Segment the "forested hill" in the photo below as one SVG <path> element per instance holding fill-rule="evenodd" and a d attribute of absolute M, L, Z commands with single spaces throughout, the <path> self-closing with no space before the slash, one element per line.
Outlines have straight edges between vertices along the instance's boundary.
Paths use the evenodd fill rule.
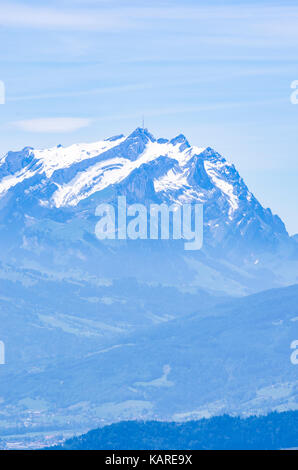
<path fill-rule="evenodd" d="M 273 450 L 298 447 L 298 411 L 279 413 L 275 412 L 266 416 L 245 418 L 231 417 L 226 415 L 197 421 L 191 421 L 183 423 L 173 423 L 153 421 L 144 422 L 126 421 L 114 424 L 95 430 L 91 431 L 84 435 L 67 440 L 62 446 L 53 447 L 52 449 L 67 450 L 173 450 L 177 449 L 194 450 L 235 450 L 239 449 L 258 450 Z"/>

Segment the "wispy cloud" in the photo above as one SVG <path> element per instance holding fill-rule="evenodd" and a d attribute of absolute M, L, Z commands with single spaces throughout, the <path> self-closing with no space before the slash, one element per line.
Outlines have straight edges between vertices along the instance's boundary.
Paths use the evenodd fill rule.
<path fill-rule="evenodd" d="M 203 36 L 208 32 L 213 31 L 211 36 L 215 42 L 217 38 L 216 30 L 222 32 L 218 36 L 218 43 L 222 42 L 222 35 L 232 35 L 232 42 L 241 37 L 245 29 L 249 39 L 257 41 L 257 36 L 272 39 L 272 32 L 281 39 L 298 38 L 297 22 L 298 12 L 298 6 L 245 2 L 226 5 L 213 4 L 207 5 L 164 3 L 153 4 L 148 2 L 129 3 L 115 2 L 93 2 L 80 6 L 67 4 L 63 6 L 54 3 L 53 7 L 46 7 L 31 3 L 11 2 L 2 2 L 0 13 L 0 25 L 4 27 L 12 27 L 38 29 L 110 32 L 116 32 L 139 29 L 159 30 L 173 32 L 173 25 L 175 30 L 189 34 L 199 34 Z M 189 29 L 190 24 L 196 25 L 197 29 Z M 287 28 L 282 27 L 285 21 Z"/>
<path fill-rule="evenodd" d="M 64 133 L 73 132 L 82 128 L 88 127 L 92 121 L 91 119 L 83 118 L 78 118 L 61 117 L 57 118 L 42 118 L 25 120 L 15 121 L 11 123 L 12 126 L 26 132 L 41 133 Z"/>
<path fill-rule="evenodd" d="M 71 118 L 67 117 L 51 118 L 44 118 L 30 119 L 11 122 L 10 125 L 22 131 L 34 133 L 66 133 L 73 132 L 91 125 L 93 121 L 105 121 L 122 120 L 140 117 L 138 113 L 127 113 L 129 114 L 108 115 L 97 117 L 96 119 L 82 118 Z M 214 103 L 202 105 L 151 109 L 146 112 L 146 117 L 153 117 L 166 115 L 185 114 L 189 114 L 207 111 L 221 110 L 245 107 L 255 107 L 275 105 L 286 102 L 282 99 L 266 100 L 251 101 Z"/>
<path fill-rule="evenodd" d="M 152 84 L 148 83 L 140 83 L 136 84 L 131 84 L 114 86 L 98 88 L 87 90 L 81 90 L 67 91 L 48 93 L 44 93 L 31 95 L 27 95 L 11 96 L 7 98 L 7 102 L 20 101 L 50 99 L 80 97 L 96 95 L 103 95 L 107 93 L 123 93 L 128 92 L 148 89 L 152 88 Z"/>
<path fill-rule="evenodd" d="M 32 6 L 13 2 L 11 3 L 5 3 L 1 5 L 0 14 L 0 25 L 6 27 L 19 27 L 37 29 L 71 30 L 110 31 L 118 31 L 128 27 L 130 20 L 123 18 L 117 11 L 111 14 L 110 10 L 99 11 L 85 10 L 67 9 Z"/>

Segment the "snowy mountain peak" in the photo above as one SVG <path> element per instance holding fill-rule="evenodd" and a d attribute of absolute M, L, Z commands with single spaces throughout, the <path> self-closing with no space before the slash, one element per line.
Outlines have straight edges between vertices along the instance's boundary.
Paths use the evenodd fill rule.
<path fill-rule="evenodd" d="M 138 127 L 128 136 L 128 139 L 139 139 L 144 141 L 145 142 L 152 141 L 150 142 L 155 142 L 156 139 L 154 137 L 146 128 L 142 128 Z"/>
<path fill-rule="evenodd" d="M 19 152 L 9 152 L 0 162 L 0 199 L 2 206 L 17 197 L 21 199 L 29 195 L 33 205 L 58 210 L 64 207 L 80 210 L 81 204 L 88 208 L 89 199 L 102 195 L 109 188 L 115 194 L 126 194 L 131 201 L 141 202 L 158 201 L 183 203 L 188 202 L 199 202 L 204 204 L 206 236 L 213 243 L 226 242 L 229 236 L 265 242 L 269 238 L 274 240 L 288 236 L 283 224 L 277 216 L 273 216 L 270 210 L 264 209 L 247 187 L 234 166 L 210 147 L 204 148 L 190 145 L 185 136 L 181 134 L 170 140 L 161 138 L 157 140 L 147 129 L 137 128 L 127 137 L 119 135 L 95 143 L 75 144 L 68 147 L 57 146 L 49 149 L 38 150 L 27 147 Z"/>
<path fill-rule="evenodd" d="M 171 140 L 171 144 L 175 146 L 175 145 L 180 144 L 180 150 L 182 151 L 186 149 L 186 148 L 190 148 L 190 145 L 188 141 L 184 135 L 183 134 L 179 134 L 178 136 Z"/>

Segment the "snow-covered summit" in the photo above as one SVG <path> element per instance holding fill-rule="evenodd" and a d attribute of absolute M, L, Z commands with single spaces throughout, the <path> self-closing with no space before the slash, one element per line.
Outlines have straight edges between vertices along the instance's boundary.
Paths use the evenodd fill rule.
<path fill-rule="evenodd" d="M 163 138 L 156 139 L 147 129 L 137 128 L 129 136 L 118 135 L 95 143 L 75 144 L 68 147 L 59 146 L 41 150 L 28 147 L 18 152 L 8 152 L 0 161 L 0 201 L 2 208 L 18 197 L 18 201 L 26 201 L 30 195 L 30 204 L 35 206 L 35 214 L 39 206 L 54 212 L 64 208 L 78 212 L 83 203 L 85 211 L 91 200 L 111 189 L 114 195 L 125 194 L 131 201 L 140 202 L 156 201 L 181 203 L 186 202 L 199 202 L 204 204 L 206 240 L 213 245 L 224 243 L 238 243 L 239 239 L 244 239 L 258 245 L 272 243 L 289 237 L 281 220 L 268 209 L 264 209 L 247 187 L 234 166 L 210 147 L 204 148 L 191 145 L 185 136 L 181 134 L 170 140 Z"/>
<path fill-rule="evenodd" d="M 186 180 L 190 172 L 187 165 L 194 157 L 199 155 L 205 150 L 204 157 L 212 157 L 207 167 L 212 169 L 212 160 L 227 162 L 211 149 L 198 148 L 189 144 L 185 136 L 181 134 L 171 140 L 163 139 L 157 139 L 146 129 L 138 128 L 127 137 L 122 135 L 109 138 L 105 140 L 87 144 L 76 144 L 66 147 L 59 145 L 55 147 L 41 150 L 28 147 L 18 152 L 8 152 L 2 159 L 0 163 L 0 193 L 2 197 L 11 189 L 31 178 L 40 175 L 44 185 L 51 181 L 56 185 L 56 189 L 53 193 L 50 201 L 57 207 L 77 205 L 79 201 L 88 197 L 92 194 L 105 188 L 110 185 L 119 183 L 129 176 L 131 172 L 142 166 L 153 162 L 162 156 L 171 159 L 174 168 L 172 172 L 164 175 L 164 182 L 169 179 L 169 189 L 177 184 L 178 179 L 181 183 Z M 154 179 L 157 189 L 161 184 L 161 176 L 157 173 Z"/>

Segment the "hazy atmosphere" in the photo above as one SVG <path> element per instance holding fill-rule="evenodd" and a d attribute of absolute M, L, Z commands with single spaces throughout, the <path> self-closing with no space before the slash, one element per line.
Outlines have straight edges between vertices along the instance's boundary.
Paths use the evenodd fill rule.
<path fill-rule="evenodd" d="M 31 449 L 103 450 L 108 459 L 99 463 L 142 466 L 144 459 L 125 461 L 121 450 L 179 450 L 180 464 L 186 464 L 186 452 L 207 449 L 298 449 L 298 219 L 297 215 L 298 181 L 298 1 L 208 0 L 0 0 L 0 435 L 0 450 Z"/>

